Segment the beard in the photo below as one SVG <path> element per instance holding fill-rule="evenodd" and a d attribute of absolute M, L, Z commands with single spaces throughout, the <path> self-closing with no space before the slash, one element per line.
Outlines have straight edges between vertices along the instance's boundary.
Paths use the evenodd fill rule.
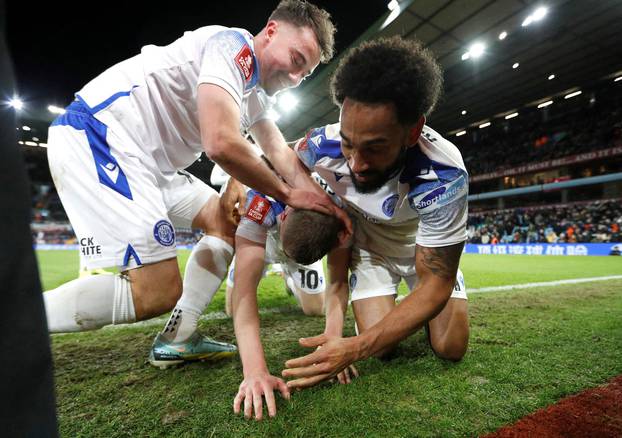
<path fill-rule="evenodd" d="M 348 164 L 348 169 L 350 173 L 351 180 L 357 193 L 368 194 L 375 193 L 397 174 L 401 171 L 404 166 L 407 148 L 403 147 L 394 163 L 389 166 L 388 168 L 383 171 L 368 171 L 362 174 L 367 178 L 367 181 L 363 182 L 358 181 Z"/>

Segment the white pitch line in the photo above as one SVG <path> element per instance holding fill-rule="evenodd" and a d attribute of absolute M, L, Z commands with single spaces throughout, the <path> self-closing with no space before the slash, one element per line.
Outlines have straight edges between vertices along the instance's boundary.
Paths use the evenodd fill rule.
<path fill-rule="evenodd" d="M 467 293 L 480 293 L 532 288 L 591 282 L 622 279 L 622 275 L 607 276 L 560 280 L 545 282 L 539 282 L 511 285 L 467 289 Z M 112 325 L 108 325 L 103 329 L 113 329 L 126 328 L 132 326 L 148 327 L 155 326 L 163 326 L 167 321 L 169 317 L 160 317 L 130 324 Z M 200 317 L 200 321 L 213 320 L 222 320 L 230 318 L 223 312 L 211 312 Z M 278 313 L 282 313 L 291 307 L 276 307 L 278 308 L 260 309 L 259 311 L 260 315 Z M 61 336 L 65 334 L 55 334 L 55 336 Z"/>
<path fill-rule="evenodd" d="M 593 277 L 561 280 L 520 284 L 499 286 L 467 289 L 467 293 L 477 293 L 490 292 L 503 291 L 517 289 L 523 289 L 541 287 L 553 286 L 569 284 L 574 284 L 599 281 L 622 279 L 622 275 L 613 275 L 611 276 Z"/>

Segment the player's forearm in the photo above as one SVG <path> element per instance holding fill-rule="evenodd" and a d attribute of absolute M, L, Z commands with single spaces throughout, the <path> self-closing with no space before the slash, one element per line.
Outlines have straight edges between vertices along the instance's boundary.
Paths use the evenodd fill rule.
<path fill-rule="evenodd" d="M 335 283 L 328 286 L 325 293 L 326 320 L 324 333 L 330 336 L 342 336 L 348 299 L 348 283 Z"/>
<path fill-rule="evenodd" d="M 250 294 L 233 301 L 234 327 L 241 359 L 243 366 L 243 372 L 245 376 L 254 372 L 261 371 L 268 371 L 260 338 L 260 326 L 256 296 L 255 294 Z"/>
<path fill-rule="evenodd" d="M 250 145 L 240 136 L 218 139 L 221 144 L 217 146 L 205 147 L 206 152 L 209 158 L 216 162 L 225 172 L 242 183 L 259 191 L 282 201 L 286 201 L 289 193 L 289 187 L 275 175 L 273 171 L 269 169 L 257 154 L 252 150 Z"/>
<path fill-rule="evenodd" d="M 363 359 L 394 346 L 423 327 L 426 323 L 435 317 L 445 306 L 451 294 L 453 287 L 453 282 L 448 281 L 441 285 L 435 281 L 427 282 L 421 281 L 414 291 L 400 303 L 378 323 L 357 337 L 357 346 L 360 352 L 359 359 Z"/>

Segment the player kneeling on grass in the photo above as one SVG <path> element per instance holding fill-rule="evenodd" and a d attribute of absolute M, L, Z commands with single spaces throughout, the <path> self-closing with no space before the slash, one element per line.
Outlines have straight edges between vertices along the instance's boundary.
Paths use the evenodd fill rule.
<path fill-rule="evenodd" d="M 214 342 L 194 332 L 196 320 L 226 274 L 231 257 L 235 224 L 228 222 L 234 201 L 221 203 L 213 190 L 178 172 L 194 163 L 203 151 L 236 179 L 297 207 L 315 209 L 340 216 L 350 228 L 350 221 L 300 167 L 270 115 L 271 97 L 283 89 L 297 87 L 320 63 L 332 57 L 334 29 L 328 13 L 303 0 L 282 0 L 262 30 L 255 37 L 243 29 L 209 25 L 187 33 L 167 46 L 146 45 L 138 55 L 110 67 L 80 90 L 65 112 L 52 123 L 48 137 L 48 159 L 56 188 L 79 241 L 88 269 L 117 267 L 121 274 L 92 276 L 75 280 L 43 294 L 50 332 L 79 331 L 148 319 L 175 309 L 161 337 L 155 340 L 159 347 L 171 343 L 178 361 L 193 360 L 235 351 L 235 346 Z M 195 247 L 189 260 L 183 285 L 179 270 L 173 224 L 178 218 L 208 233 Z M 251 146 L 240 133 L 248 130 L 287 183 L 277 178 L 253 152 Z"/>
<path fill-rule="evenodd" d="M 320 282 L 311 279 L 312 275 L 306 276 L 310 272 L 321 272 L 321 258 L 345 237 L 341 224 L 335 217 L 308 210 L 295 210 L 251 190 L 247 196 L 247 207 L 236 233 L 236 261 L 234 273 L 234 286 L 232 296 L 232 307 L 236 337 L 243 366 L 244 379 L 234 400 L 234 412 L 239 413 L 244 401 L 244 416 L 251 418 L 261 419 L 263 415 L 262 396 L 264 396 L 270 417 L 276 415 L 276 405 L 273 391 L 278 389 L 284 398 L 289 398 L 289 391 L 283 380 L 270 374 L 265 359 L 260 337 L 257 297 L 257 290 L 264 268 L 266 256 L 266 243 L 269 235 L 282 244 L 277 247 L 278 258 L 292 277 L 300 276 L 296 283 L 297 298 L 305 313 L 322 313 L 323 293 L 317 293 L 318 289 L 308 287 Z"/>
<path fill-rule="evenodd" d="M 459 149 L 425 124 L 427 115 L 432 111 L 441 91 L 442 73 L 433 55 L 416 41 L 393 37 L 366 42 L 348 53 L 335 71 L 331 85 L 333 97 L 341 110 L 339 123 L 312 130 L 294 149 L 308 168 L 323 177 L 330 188 L 340 196 L 355 224 L 350 261 L 347 253 L 341 257 L 341 273 L 337 277 L 337 290 L 329 285 L 326 292 L 327 324 L 324 335 L 301 340 L 301 345 L 317 349 L 304 357 L 287 361 L 283 376 L 294 379 L 287 382 L 290 388 L 308 387 L 334 376 L 357 360 L 385 355 L 401 341 L 425 326 L 434 353 L 441 358 L 456 361 L 461 359 L 467 350 L 469 334 L 467 299 L 458 265 L 466 237 L 468 177 Z M 341 337 L 344 304 L 331 311 L 334 302 L 347 303 L 347 267 L 352 271 L 349 281 L 353 309 L 359 334 L 353 337 Z M 398 286 L 403 278 L 412 292 L 397 305 L 395 298 Z M 330 298 L 334 289 L 339 292 L 340 300 Z"/>

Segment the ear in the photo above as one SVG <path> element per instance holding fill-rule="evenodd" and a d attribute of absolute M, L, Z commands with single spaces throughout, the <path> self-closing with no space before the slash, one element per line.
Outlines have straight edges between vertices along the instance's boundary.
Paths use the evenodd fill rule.
<path fill-rule="evenodd" d="M 411 147 L 415 145 L 418 141 L 426 121 L 426 119 L 424 115 L 422 115 L 415 125 L 410 129 L 408 141 L 409 147 Z"/>
<path fill-rule="evenodd" d="M 267 24 L 265 30 L 266 37 L 268 41 L 272 39 L 276 34 L 278 31 L 279 24 L 278 22 L 274 20 L 270 20 Z"/>
<path fill-rule="evenodd" d="M 350 246 L 351 242 L 352 235 L 349 233 L 344 229 L 343 229 L 338 232 L 337 238 L 338 236 L 338 242 L 336 248 L 346 248 Z"/>

